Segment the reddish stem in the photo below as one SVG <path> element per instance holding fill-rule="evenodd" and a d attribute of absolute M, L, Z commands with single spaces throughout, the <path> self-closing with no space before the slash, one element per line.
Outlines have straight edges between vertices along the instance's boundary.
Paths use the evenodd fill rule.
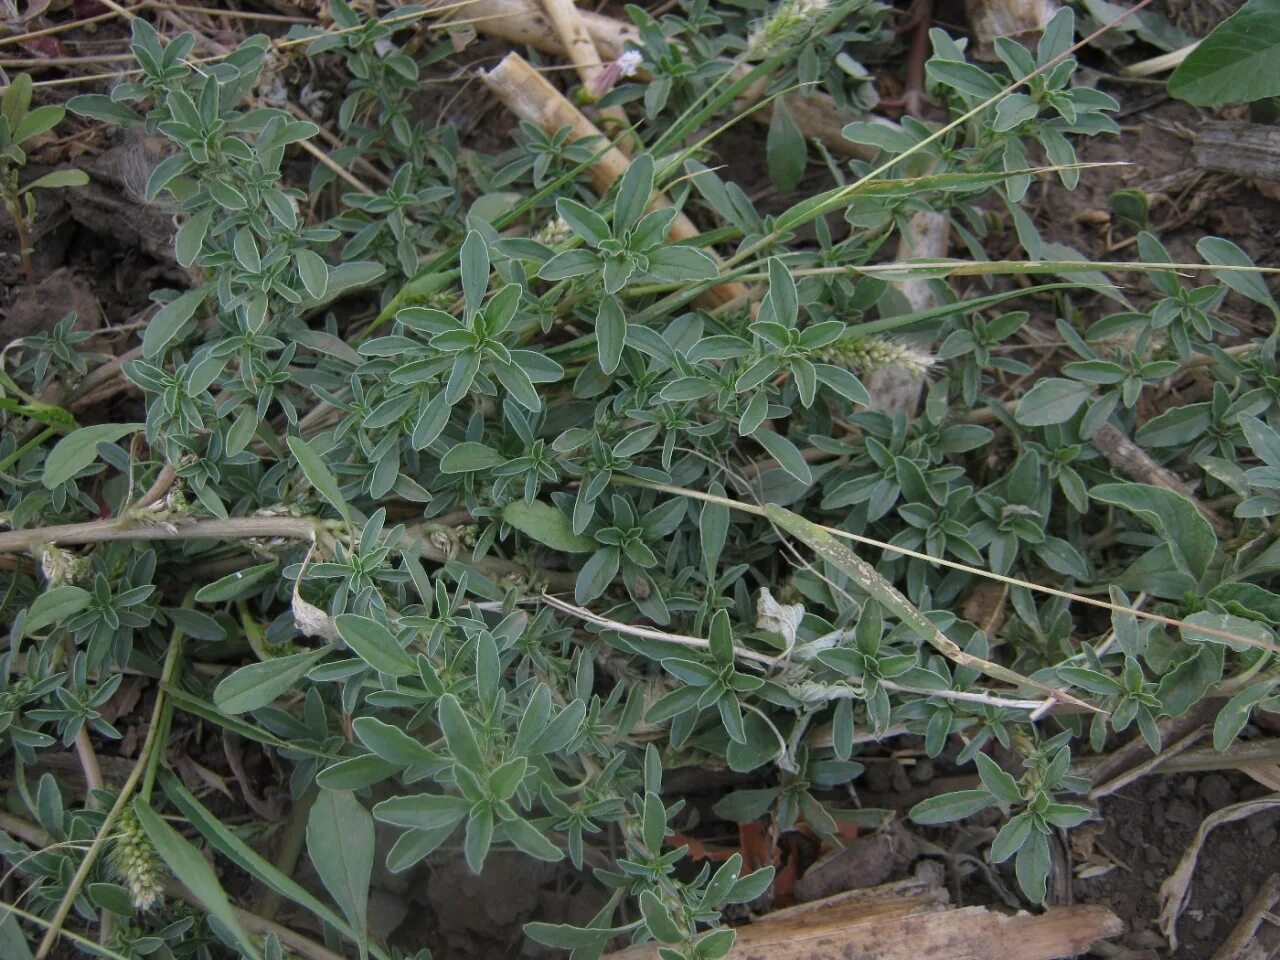
<path fill-rule="evenodd" d="M 880 105 L 883 110 L 900 110 L 918 119 L 922 116 L 924 97 L 924 72 L 929 50 L 929 31 L 932 19 L 932 0 L 915 0 L 906 18 L 894 31 L 899 34 L 914 30 L 907 62 L 906 79 L 906 88 L 902 96 L 893 100 L 882 101 Z"/>

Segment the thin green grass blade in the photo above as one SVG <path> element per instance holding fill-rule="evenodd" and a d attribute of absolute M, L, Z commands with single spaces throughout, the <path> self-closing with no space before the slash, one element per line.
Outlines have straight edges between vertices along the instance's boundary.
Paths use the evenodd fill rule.
<path fill-rule="evenodd" d="M 173 774 L 163 770 L 160 775 L 159 782 L 166 795 L 201 834 L 211 846 L 265 886 L 310 912 L 339 931 L 353 943 L 359 942 L 356 933 L 342 917 L 260 855 L 221 823 Z M 386 952 L 370 944 L 370 953 L 379 960 L 391 960 Z"/>

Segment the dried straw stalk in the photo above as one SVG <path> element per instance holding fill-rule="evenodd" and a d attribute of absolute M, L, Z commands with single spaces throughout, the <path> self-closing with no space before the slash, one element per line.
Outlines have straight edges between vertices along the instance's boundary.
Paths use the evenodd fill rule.
<path fill-rule="evenodd" d="M 550 133 L 566 127 L 571 129 L 575 140 L 604 136 L 589 120 L 519 54 L 511 53 L 491 70 L 480 74 L 482 81 L 515 116 Z M 594 188 L 601 196 L 625 173 L 631 161 L 616 147 L 610 147 L 588 171 Z M 700 305 L 713 308 L 747 296 L 746 286 L 730 281 L 710 289 L 699 298 Z M 691 240 L 699 235 L 699 229 L 681 212 L 673 222 L 669 235 L 671 242 Z M 670 202 L 659 196 L 654 199 L 654 206 L 667 206 Z"/>
<path fill-rule="evenodd" d="M 566 51 L 567 57 L 573 64 L 585 89 L 591 92 L 594 82 L 603 69 L 602 59 L 579 11 L 572 0 L 541 0 L 541 5 Z M 600 114 L 608 128 L 616 126 L 624 130 L 630 125 L 625 111 L 619 106 L 601 108 Z"/>
<path fill-rule="evenodd" d="M 514 44 L 525 44 L 547 54 L 572 58 L 572 54 L 547 16 L 528 0 L 474 0 L 466 7 L 466 16 L 480 32 L 504 39 Z M 862 118 L 836 105 L 832 99 L 824 94 L 796 92 L 786 95 L 784 99 L 798 127 L 807 139 L 820 139 L 834 154 L 870 160 L 877 152 L 877 148 L 847 140 L 842 135 L 842 128 L 850 122 Z M 611 17 L 585 10 L 577 10 L 577 18 L 591 40 L 598 55 L 598 62 L 615 60 L 623 53 L 628 42 L 639 45 L 639 31 L 634 27 Z M 750 114 L 753 120 L 766 125 L 772 113 L 767 106 Z"/>

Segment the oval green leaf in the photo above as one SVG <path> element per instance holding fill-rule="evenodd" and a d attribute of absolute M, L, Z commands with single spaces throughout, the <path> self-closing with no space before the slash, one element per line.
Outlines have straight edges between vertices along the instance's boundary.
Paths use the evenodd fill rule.
<path fill-rule="evenodd" d="M 97 457 L 97 447 L 99 443 L 112 443 L 136 431 L 145 428 L 145 424 L 133 422 L 120 424 L 102 424 L 80 428 L 61 438 L 50 452 L 45 462 L 41 480 L 46 489 L 53 489 L 74 477 L 80 470 L 94 462 Z"/>

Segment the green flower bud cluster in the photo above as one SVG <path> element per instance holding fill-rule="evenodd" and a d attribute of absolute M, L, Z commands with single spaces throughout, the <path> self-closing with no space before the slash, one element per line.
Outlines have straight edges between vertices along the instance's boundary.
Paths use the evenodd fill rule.
<path fill-rule="evenodd" d="M 925 376 L 936 362 L 936 358 L 926 351 L 908 343 L 884 337 L 843 337 L 829 345 L 823 352 L 822 358 L 825 362 L 857 369 L 867 373 L 888 368 L 896 368 L 921 377 Z"/>
<path fill-rule="evenodd" d="M 748 38 L 747 55 L 749 59 L 764 59 L 777 53 L 790 49 L 804 40 L 830 8 L 830 0 L 784 0 L 773 15 L 758 22 L 753 28 Z"/>
<path fill-rule="evenodd" d="M 160 862 L 154 847 L 142 827 L 133 806 L 129 805 L 123 812 L 118 822 L 110 862 L 116 874 L 130 892 L 135 909 L 141 912 L 147 911 L 160 904 L 162 893 L 159 876 Z"/>

